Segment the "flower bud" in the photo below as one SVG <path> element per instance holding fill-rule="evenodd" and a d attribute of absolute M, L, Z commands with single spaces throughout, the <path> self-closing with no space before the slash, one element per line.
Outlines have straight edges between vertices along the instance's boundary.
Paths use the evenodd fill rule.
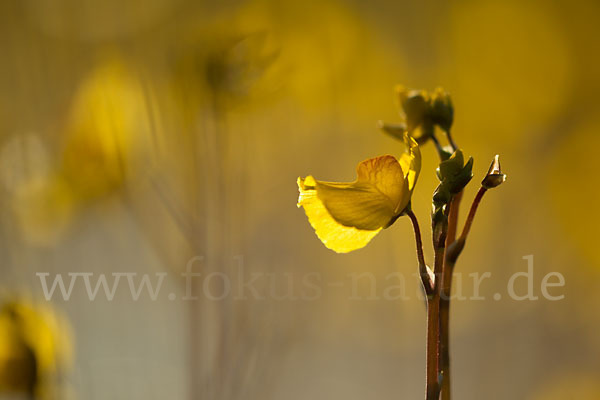
<path fill-rule="evenodd" d="M 438 178 L 442 181 L 441 185 L 450 193 L 454 195 L 460 192 L 468 184 L 472 177 L 473 158 L 471 156 L 465 164 L 462 151 L 459 149 L 448 159 L 440 163 L 437 171 Z"/>
<path fill-rule="evenodd" d="M 433 94 L 431 102 L 431 117 L 432 121 L 445 131 L 448 132 L 452 126 L 453 120 L 453 107 L 450 95 L 442 87 L 438 87 Z"/>
<path fill-rule="evenodd" d="M 430 138 L 434 135 L 435 130 L 435 126 L 433 122 L 432 122 L 430 118 L 426 117 L 421 124 L 420 128 L 420 132 L 418 134 L 414 134 L 410 135 L 416 140 L 418 144 L 424 144 Z"/>
<path fill-rule="evenodd" d="M 400 105 L 405 115 L 407 128 L 409 132 L 411 132 L 422 124 L 430 110 L 429 96 L 424 90 L 408 90 L 401 86 L 398 86 L 396 90 L 399 97 Z"/>
<path fill-rule="evenodd" d="M 499 161 L 499 155 L 496 155 L 489 168 L 488 172 L 482 181 L 482 186 L 486 189 L 491 189 L 496 187 L 502 184 L 506 179 L 506 175 L 502 173 L 501 168 Z"/>

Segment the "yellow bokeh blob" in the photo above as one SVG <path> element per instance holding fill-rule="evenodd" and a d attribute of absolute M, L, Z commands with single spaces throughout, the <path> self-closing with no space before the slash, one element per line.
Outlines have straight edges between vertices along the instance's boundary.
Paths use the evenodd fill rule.
<path fill-rule="evenodd" d="M 82 83 L 76 93 L 64 129 L 64 145 L 62 152 L 61 173 L 77 197 L 84 200 L 97 198 L 109 194 L 121 186 L 129 173 L 142 140 L 150 135 L 149 120 L 144 93 L 140 84 L 131 71 L 118 61 L 111 60 L 98 66 Z"/>
<path fill-rule="evenodd" d="M 561 141 L 555 146 L 554 154 L 549 154 L 549 159 L 553 161 L 545 176 L 549 195 L 543 197 L 553 206 L 553 216 L 564 240 L 571 246 L 577 249 L 596 267 L 600 267 L 600 255 L 597 250 L 597 237 L 593 234 L 597 229 L 597 212 L 595 208 L 595 203 L 600 194 L 600 189 L 597 184 L 596 172 L 597 168 L 597 152 L 600 147 L 600 120 L 592 118 L 580 122 L 571 132 L 556 139 Z"/>
<path fill-rule="evenodd" d="M 323 107 L 334 105 L 344 111 L 349 112 L 348 117 L 354 118 L 363 116 L 372 120 L 384 110 L 390 107 L 388 94 L 389 88 L 402 76 L 403 64 L 396 52 L 387 47 L 383 40 L 378 40 L 374 27 L 368 25 L 353 8 L 335 1 L 309 1 L 286 3 L 270 0 L 259 0 L 251 2 L 241 8 L 235 21 L 240 32 L 266 32 L 279 47 L 279 55 L 267 78 L 279 81 L 284 90 L 307 109 L 323 111 Z"/>
<path fill-rule="evenodd" d="M 526 140 L 526 136 L 544 131 L 536 128 L 543 124 L 551 124 L 559 113 L 569 95 L 572 66 L 569 44 L 559 18 L 552 13 L 552 9 L 547 2 L 526 2 L 509 0 L 493 1 L 463 2 L 456 4 L 449 16 L 449 32 L 439 36 L 439 43 L 444 59 L 441 66 L 444 85 L 452 92 L 454 103 L 460 106 L 456 116 L 456 127 L 463 138 L 469 135 L 482 138 L 501 137 L 509 141 Z"/>
<path fill-rule="evenodd" d="M 75 210 L 75 201 L 72 191 L 65 181 L 60 176 L 52 175 L 42 179 L 34 179 L 26 182 L 19 186 L 12 198 L 13 211 L 22 234 L 25 239 L 32 244 L 43 246 L 49 246 L 54 244 L 61 238 L 72 218 Z"/>

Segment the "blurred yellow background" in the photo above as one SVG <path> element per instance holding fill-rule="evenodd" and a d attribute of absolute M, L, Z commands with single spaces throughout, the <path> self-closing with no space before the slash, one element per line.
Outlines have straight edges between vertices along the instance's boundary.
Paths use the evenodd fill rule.
<path fill-rule="evenodd" d="M 69 341 L 68 362 L 52 371 L 55 382 L 39 398 L 66 399 L 413 399 L 423 397 L 425 358 L 425 310 L 420 298 L 412 230 L 407 219 L 400 219 L 363 250 L 337 256 L 320 244 L 297 203 L 296 177 L 312 174 L 323 180 L 352 181 L 356 164 L 365 158 L 401 152 L 398 143 L 378 131 L 377 120 L 400 122 L 393 87 L 398 84 L 431 90 L 440 84 L 452 94 L 455 110 L 454 139 L 475 161 L 473 183 L 466 189 L 461 220 L 493 156 L 499 153 L 508 182 L 485 197 L 457 269 L 469 294 L 470 272 L 492 272 L 480 289 L 486 300 L 454 302 L 451 320 L 454 392 L 457 399 L 600 399 L 600 381 L 598 213 L 594 204 L 599 195 L 595 162 L 600 144 L 599 92 L 600 88 L 600 4 L 592 0 L 550 1 L 394 1 L 308 0 L 300 2 L 271 0 L 227 1 L 5 0 L 0 5 L 0 293 L 3 303 L 14 299 L 54 310 L 61 322 L 53 323 L 56 343 Z M 71 299 L 45 299 L 38 274 L 84 273 L 105 274 L 166 274 L 158 299 L 133 300 L 123 285 L 112 301 L 100 294 L 90 301 L 83 285 L 75 285 Z M 182 300 L 186 287 L 181 274 L 192 259 L 196 273 L 225 273 L 237 286 L 257 274 L 261 297 Z M 535 291 L 549 271 L 564 275 L 563 301 L 494 299 L 493 293 L 504 293 L 511 274 L 527 270 L 526 256 L 533 254 Z M 438 155 L 429 143 L 423 147 L 423 168 L 412 202 L 425 233 L 426 253 L 431 260 L 428 223 Z M 353 288 L 352 275 L 371 272 L 379 298 L 395 271 L 405 275 L 408 300 L 371 299 L 369 277 Z M 311 272 L 319 275 L 322 293 L 309 301 L 291 295 Z M 6 348 L 15 317 L 8 313 L 0 347 Z M 217 278 L 205 285 L 199 277 L 193 289 L 223 290 Z"/>

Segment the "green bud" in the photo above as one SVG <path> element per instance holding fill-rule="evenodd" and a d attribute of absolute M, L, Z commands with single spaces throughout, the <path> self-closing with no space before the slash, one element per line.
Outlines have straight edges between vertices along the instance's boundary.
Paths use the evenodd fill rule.
<path fill-rule="evenodd" d="M 499 161 L 499 155 L 496 155 L 493 160 L 488 171 L 481 184 L 486 189 L 491 189 L 496 187 L 502 184 L 506 179 L 506 175 L 502 173 L 501 168 Z"/>
<path fill-rule="evenodd" d="M 463 190 L 465 186 L 469 183 L 473 176 L 472 171 L 473 164 L 474 160 L 471 156 L 463 168 L 458 174 L 453 177 L 449 183 L 449 189 L 452 194 L 457 194 Z"/>
<path fill-rule="evenodd" d="M 431 120 L 447 133 L 450 129 L 453 122 L 453 107 L 450 95 L 442 88 L 438 86 L 433 95 L 431 101 Z"/>
<path fill-rule="evenodd" d="M 442 162 L 441 162 L 438 168 L 439 173 L 437 174 L 442 178 L 439 180 L 444 180 L 444 178 L 450 178 L 459 173 L 463 169 L 464 165 L 464 157 L 462 152 L 459 148 L 450 158 Z"/>
<path fill-rule="evenodd" d="M 440 163 L 440 164 L 436 172 L 441 182 L 441 186 L 451 194 L 453 195 L 459 193 L 469 182 L 472 178 L 473 157 L 470 158 L 465 165 L 464 160 L 464 156 L 461 150 L 459 149 L 448 159 Z"/>

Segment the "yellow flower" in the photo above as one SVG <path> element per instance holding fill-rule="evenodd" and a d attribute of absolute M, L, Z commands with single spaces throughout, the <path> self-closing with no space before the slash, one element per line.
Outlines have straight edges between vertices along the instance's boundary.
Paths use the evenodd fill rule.
<path fill-rule="evenodd" d="M 0 397 L 11 395 L 25 395 L 40 400 L 57 399 L 60 390 L 59 386 L 65 370 L 69 366 L 71 358 L 71 338 L 68 325 L 56 312 L 45 305 L 36 305 L 23 301 L 10 301 L 0 306 Z"/>
<path fill-rule="evenodd" d="M 298 207 L 302 206 L 317 235 L 326 247 L 339 253 L 345 253 L 364 247 L 380 230 L 389 226 L 404 212 L 410 201 L 411 195 L 419 174 L 421 161 L 419 148 L 414 140 L 405 135 L 406 152 L 398 159 L 390 155 L 381 156 L 363 161 L 357 166 L 357 179 L 350 183 L 341 183 L 317 181 L 314 177 L 298 178 L 299 195 Z"/>

